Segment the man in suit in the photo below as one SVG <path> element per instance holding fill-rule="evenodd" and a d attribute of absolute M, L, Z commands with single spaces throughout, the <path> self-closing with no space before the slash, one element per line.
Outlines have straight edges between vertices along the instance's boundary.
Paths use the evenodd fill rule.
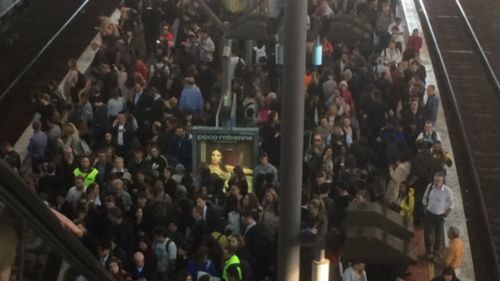
<path fill-rule="evenodd" d="M 138 126 L 141 128 L 148 119 L 149 114 L 153 103 L 153 99 L 146 93 L 144 91 L 146 84 L 145 80 L 141 78 L 137 78 L 134 87 L 134 93 L 131 101 L 128 106 L 137 121 Z"/>
<path fill-rule="evenodd" d="M 165 102 L 157 88 L 153 87 L 151 90 L 153 97 L 151 109 L 149 116 L 151 116 L 149 118 L 151 122 L 157 121 L 161 121 L 163 120 L 163 116 L 166 109 Z"/>
<path fill-rule="evenodd" d="M 217 216 L 215 211 L 213 207 L 207 204 L 207 196 L 203 194 L 197 194 L 195 197 L 196 207 L 200 210 L 202 215 L 202 219 L 206 222 L 208 229 L 210 232 L 214 230 L 217 224 Z"/>
<path fill-rule="evenodd" d="M 259 219 L 259 211 L 254 209 L 252 210 L 245 210 L 241 215 L 243 224 L 245 228 L 243 235 L 245 240 L 245 247 L 249 254 L 249 261 L 252 273 L 253 271 L 257 280 L 262 280 L 266 276 L 268 261 L 269 256 L 266 250 L 269 246 L 263 233 L 262 228 L 257 226 L 257 222 Z"/>
<path fill-rule="evenodd" d="M 133 140 L 134 136 L 134 129 L 132 123 L 128 122 L 126 114 L 122 112 L 118 114 L 116 119 L 113 123 L 113 138 L 116 140 L 118 153 L 121 156 L 126 156 L 125 154 L 128 152 Z"/>

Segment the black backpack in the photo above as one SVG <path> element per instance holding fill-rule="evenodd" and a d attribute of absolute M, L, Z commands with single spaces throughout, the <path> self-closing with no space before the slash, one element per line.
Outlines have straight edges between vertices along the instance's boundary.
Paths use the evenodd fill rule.
<path fill-rule="evenodd" d="M 227 270 L 229 276 L 233 276 L 238 277 L 237 280 L 240 281 L 248 281 L 252 280 L 252 276 L 250 268 L 250 264 L 246 261 L 244 260 L 240 260 L 240 263 L 235 263 L 230 265 Z M 238 267 L 241 271 L 241 279 L 239 278 L 238 269 Z"/>

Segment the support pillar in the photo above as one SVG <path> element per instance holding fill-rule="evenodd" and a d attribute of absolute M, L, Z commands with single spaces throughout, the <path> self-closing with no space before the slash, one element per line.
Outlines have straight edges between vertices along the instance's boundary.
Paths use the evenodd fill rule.
<path fill-rule="evenodd" d="M 306 21 L 307 1 L 297 0 L 285 0 L 284 32 L 282 37 L 284 45 L 284 58 L 281 125 L 282 126 L 281 141 L 280 181 L 281 185 L 280 200 L 280 214 L 278 248 L 278 281 L 299 281 L 300 253 L 299 233 L 300 229 L 300 214 L 302 179 L 304 124 L 304 103 L 305 93 L 303 79 L 305 73 L 306 49 Z"/>

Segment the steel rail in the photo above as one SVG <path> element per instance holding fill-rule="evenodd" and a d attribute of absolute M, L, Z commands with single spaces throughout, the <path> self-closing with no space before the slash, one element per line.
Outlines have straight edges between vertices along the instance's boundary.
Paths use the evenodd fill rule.
<path fill-rule="evenodd" d="M 423 0 L 415 0 L 422 10 L 418 12 L 424 20 L 422 23 L 427 32 L 430 44 L 438 60 L 437 66 L 438 66 L 445 81 L 444 85 L 447 89 L 449 91 L 452 102 L 452 108 L 457 117 L 458 124 L 461 129 L 460 134 L 465 147 L 466 158 L 468 159 L 474 180 L 474 185 L 479 197 L 481 213 L 485 221 L 487 239 L 490 246 L 495 264 L 495 273 L 498 279 L 500 276 L 500 265 L 496 250 L 490 223 L 482 190 L 479 176 L 473 156 L 471 145 L 468 140 L 467 132 L 464 129 L 464 124 L 462 115 L 460 112 L 456 95 L 440 48 L 426 9 Z M 476 47 L 480 53 L 484 64 L 490 74 L 491 78 L 497 89 L 500 91 L 498 81 L 480 44 L 463 10 L 457 0 L 456 1 L 462 17 L 466 23 L 466 26 L 468 30 L 472 35 L 476 44 Z"/>

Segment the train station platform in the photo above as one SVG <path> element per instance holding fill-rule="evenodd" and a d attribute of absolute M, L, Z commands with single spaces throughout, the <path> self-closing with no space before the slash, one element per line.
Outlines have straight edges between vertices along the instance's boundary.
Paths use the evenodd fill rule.
<path fill-rule="evenodd" d="M 456 167 L 454 165 L 447 169 L 447 174 L 446 183 L 452 190 L 455 201 L 455 208 L 445 222 L 445 229 L 452 225 L 458 227 L 465 246 L 465 251 L 463 265 L 459 277 L 463 281 L 471 281 L 475 280 L 474 269 L 471 252 L 462 198 L 462 194 Z M 416 28 L 420 31 L 423 30 L 414 0 L 401 0 L 401 16 L 405 18 L 405 22 L 408 32 Z M 408 280 L 413 281 L 430 280 L 439 273 L 433 264 L 424 260 L 419 260 L 417 264 L 411 267 L 411 275 Z M 450 139 L 442 104 L 439 105 L 439 116 L 436 124 L 436 128 L 442 138 L 443 146 L 455 159 Z M 427 45 L 424 37 L 424 42 L 420 57 L 422 63 L 425 67 L 427 71 L 427 84 L 431 84 L 438 85 Z M 92 45 L 100 40 L 99 35 L 95 37 L 78 60 L 78 67 L 81 72 L 85 72 L 89 67 L 96 52 Z M 24 132 L 13 148 L 20 153 L 22 160 L 27 156 L 27 146 L 33 133 L 30 125 Z M 420 256 L 424 254 L 423 228 L 417 227 L 415 230 L 415 237 L 413 242 L 417 249 L 417 254 Z M 120 15 L 119 11 L 115 10 L 111 17 L 113 20 L 117 21 Z M 62 79 L 61 85 L 65 82 Z"/>
<path fill-rule="evenodd" d="M 464 256 L 463 263 L 459 277 L 461 281 L 471 281 L 475 280 L 474 269 L 470 246 L 463 201 L 463 195 L 460 186 L 457 169 L 455 165 L 451 167 L 447 168 L 446 184 L 451 188 L 455 200 L 454 209 L 445 221 L 445 230 L 450 226 L 457 226 L 460 230 L 460 236 L 464 243 Z M 417 28 L 421 34 L 423 30 L 416 5 L 414 0 L 401 0 L 401 5 L 406 23 L 407 29 L 410 33 L 413 29 Z M 448 151 L 453 159 L 455 159 L 453 148 L 451 144 L 450 137 L 442 104 L 440 101 L 438 117 L 435 128 L 441 136 L 443 148 Z M 423 46 L 420 55 L 421 63 L 426 67 L 427 76 L 426 80 L 427 84 L 439 85 L 434 70 L 427 43 L 424 36 L 422 36 L 424 40 Z M 415 272 L 413 280 L 431 280 L 425 276 L 428 271 L 433 277 L 440 272 L 433 272 L 435 267 L 427 262 L 420 261 L 415 268 L 411 269 Z M 418 243 L 417 254 L 422 255 L 425 250 L 423 247 L 423 230 L 417 230 L 416 237 Z"/>

